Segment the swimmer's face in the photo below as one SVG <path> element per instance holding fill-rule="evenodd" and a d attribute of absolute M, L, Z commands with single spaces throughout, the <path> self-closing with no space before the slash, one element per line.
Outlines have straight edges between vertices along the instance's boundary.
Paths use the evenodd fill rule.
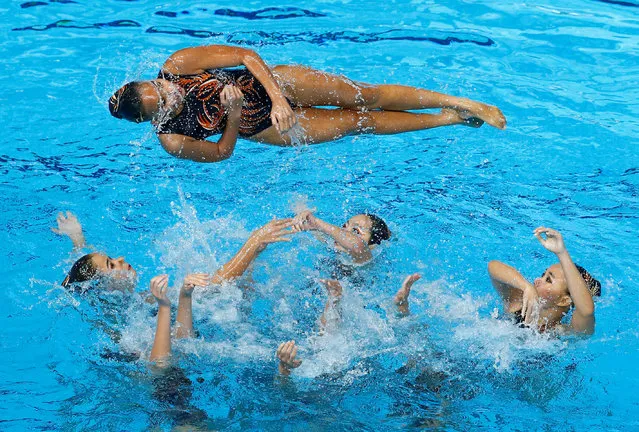
<path fill-rule="evenodd" d="M 355 216 L 351 218 L 344 224 L 342 228 L 358 236 L 367 245 L 369 245 L 372 235 L 372 222 L 370 218 L 364 214 L 360 214 Z"/>
<path fill-rule="evenodd" d="M 141 105 L 141 115 L 142 121 L 155 120 L 159 120 L 165 117 L 171 117 L 177 110 L 184 96 L 182 88 L 164 79 L 158 79 L 141 83 L 138 89 Z"/>
<path fill-rule="evenodd" d="M 113 258 L 101 253 L 97 253 L 92 256 L 92 262 L 101 278 L 105 283 L 106 288 L 112 290 L 132 291 L 135 286 L 137 278 L 137 274 L 130 264 L 126 262 L 123 257 Z"/>
<path fill-rule="evenodd" d="M 564 306 L 567 301 L 570 305 L 570 297 L 567 286 L 567 282 L 560 264 L 556 264 L 549 267 L 540 278 L 535 279 L 534 285 L 540 298 L 544 300 L 547 304 Z"/>

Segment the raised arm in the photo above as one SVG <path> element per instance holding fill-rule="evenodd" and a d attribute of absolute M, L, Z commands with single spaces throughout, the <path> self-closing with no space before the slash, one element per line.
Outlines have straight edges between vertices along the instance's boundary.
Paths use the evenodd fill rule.
<path fill-rule="evenodd" d="M 68 211 L 67 211 L 65 216 L 63 212 L 59 212 L 56 219 L 58 228 L 50 228 L 53 232 L 59 235 L 66 235 L 71 239 L 74 249 L 81 249 L 85 247 L 86 243 L 81 224 L 80 224 L 75 215 Z"/>
<path fill-rule="evenodd" d="M 259 254 L 265 249 L 267 245 L 272 243 L 290 241 L 290 238 L 286 236 L 291 233 L 288 229 L 292 224 L 292 219 L 282 219 L 280 220 L 273 220 L 262 227 L 253 232 L 247 241 L 231 260 L 216 272 L 211 281 L 212 283 L 217 284 L 233 279 L 242 275 Z"/>
<path fill-rule="evenodd" d="M 326 288 L 328 295 L 322 315 L 320 317 L 320 322 L 322 329 L 326 328 L 329 317 L 333 323 L 338 323 L 341 319 L 340 301 L 342 297 L 343 289 L 339 281 L 332 279 L 320 279 L 320 281 Z"/>
<path fill-rule="evenodd" d="M 284 342 L 280 344 L 276 352 L 276 355 L 279 361 L 278 368 L 279 373 L 285 376 L 290 375 L 292 369 L 296 368 L 300 366 L 302 362 L 302 360 L 297 359 L 297 347 L 294 340 L 289 340 L 291 341 Z"/>
<path fill-rule="evenodd" d="M 291 128 L 297 121 L 294 113 L 269 68 L 257 53 L 251 50 L 239 47 L 220 45 L 205 46 L 186 48 L 178 51 L 171 55 L 163 65 L 163 70 L 175 75 L 182 75 L 199 74 L 206 70 L 211 69 L 240 66 L 245 66 L 252 75 L 262 84 L 271 100 L 273 105 L 271 116 L 272 121 L 278 131 L 283 132 Z"/>
<path fill-rule="evenodd" d="M 178 307 L 176 322 L 176 337 L 177 339 L 193 337 L 192 301 L 192 295 L 193 291 L 196 286 L 204 286 L 209 285 L 210 275 L 202 273 L 190 274 L 185 277 L 179 296 Z"/>
<path fill-rule="evenodd" d="M 359 236 L 340 227 L 333 225 L 318 218 L 311 211 L 305 211 L 296 216 L 294 226 L 294 231 L 318 231 L 329 236 L 342 248 L 351 256 L 356 263 L 364 263 L 373 258 L 369 247 Z"/>
<path fill-rule="evenodd" d="M 591 294 L 585 282 L 571 258 L 566 248 L 561 234 L 556 230 L 544 227 L 539 227 L 534 232 L 535 236 L 546 249 L 556 254 L 559 261 L 567 283 L 568 289 L 574 308 L 570 324 L 571 329 L 576 332 L 590 334 L 594 332 L 595 325 L 594 304 Z M 542 235 L 546 235 L 545 239 Z"/>
<path fill-rule="evenodd" d="M 529 282 L 514 268 L 499 261 L 494 260 L 489 262 L 488 269 L 492 284 L 503 300 L 505 312 L 512 313 L 521 311 L 522 317 L 527 324 L 531 322 L 534 309 L 537 305 L 538 299 L 538 295 L 534 285 Z"/>
<path fill-rule="evenodd" d="M 171 334 L 170 321 L 171 317 L 170 302 L 167 297 L 168 275 L 160 275 L 155 277 L 151 280 L 150 289 L 158 304 L 157 326 L 153 345 L 149 359 L 151 361 L 160 361 L 166 359 L 171 353 Z"/>
<path fill-rule="evenodd" d="M 405 278 L 400 289 L 398 290 L 393 299 L 399 313 L 403 316 L 409 315 L 409 304 L 408 300 L 412 286 L 415 282 L 421 278 L 421 274 L 415 273 L 410 275 Z"/>
<path fill-rule="evenodd" d="M 243 96 L 240 90 L 237 87 L 226 85 L 220 94 L 221 102 L 227 113 L 227 120 L 224 132 L 217 143 L 204 140 L 200 140 L 183 135 L 175 134 L 159 134 L 158 137 L 164 149 L 170 154 L 178 158 L 207 163 L 218 162 L 229 158 L 233 153 L 237 140 L 240 121 Z"/>

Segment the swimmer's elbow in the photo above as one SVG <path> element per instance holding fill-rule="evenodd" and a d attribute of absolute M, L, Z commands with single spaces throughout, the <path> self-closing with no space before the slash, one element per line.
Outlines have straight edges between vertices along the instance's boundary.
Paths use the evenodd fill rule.
<path fill-rule="evenodd" d="M 206 141 L 204 142 L 196 142 L 184 140 L 168 140 L 166 139 L 161 141 L 162 146 L 166 152 L 173 156 L 181 159 L 185 159 L 203 163 L 213 163 L 228 159 L 232 155 L 233 151 L 221 151 L 218 144 Z"/>
<path fill-rule="evenodd" d="M 579 312 L 579 313 L 583 318 L 588 319 L 592 319 L 594 322 L 594 315 L 595 311 L 594 309 L 594 305 L 587 305 L 589 306 L 584 306 L 580 307 Z"/>
<path fill-rule="evenodd" d="M 488 264 L 487 268 L 490 275 L 493 276 L 499 273 L 501 269 L 503 269 L 504 264 L 502 262 L 495 260 L 491 260 Z"/>

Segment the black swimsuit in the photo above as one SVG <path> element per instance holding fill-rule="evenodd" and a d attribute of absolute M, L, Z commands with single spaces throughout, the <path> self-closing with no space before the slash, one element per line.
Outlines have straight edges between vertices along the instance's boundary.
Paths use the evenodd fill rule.
<path fill-rule="evenodd" d="M 243 137 L 249 137 L 263 131 L 273 125 L 270 117 L 272 106 L 272 102 L 265 89 L 259 81 L 246 69 L 216 69 L 193 75 L 174 75 L 165 71 L 159 71 L 158 78 L 173 82 L 183 88 L 185 92 L 182 111 L 176 116 L 163 122 L 157 126 L 157 134 L 179 134 L 202 140 L 212 135 L 219 134 L 223 132 L 226 125 L 227 117 L 225 110 L 220 101 L 220 94 L 225 85 L 231 84 L 239 88 L 244 95 L 239 128 L 239 135 Z"/>

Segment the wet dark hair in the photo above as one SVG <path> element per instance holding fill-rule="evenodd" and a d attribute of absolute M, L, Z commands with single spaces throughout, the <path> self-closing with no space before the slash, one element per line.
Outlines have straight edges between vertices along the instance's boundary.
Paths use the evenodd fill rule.
<path fill-rule="evenodd" d="M 95 278 L 98 272 L 92 259 L 96 254 L 92 253 L 83 256 L 74 263 L 67 276 L 62 283 L 62 287 L 68 288 L 74 284 L 87 281 Z"/>
<path fill-rule="evenodd" d="M 370 218 L 372 224 L 371 229 L 371 237 L 369 241 L 369 245 L 379 244 L 384 240 L 389 240 L 391 233 L 386 223 L 379 217 L 373 214 L 366 213 L 365 215 Z"/>
<path fill-rule="evenodd" d="M 142 114 L 142 106 L 139 89 L 142 83 L 138 81 L 134 81 L 126 84 L 114 93 L 109 100 L 109 108 L 111 115 L 117 118 L 136 122 L 138 123 L 144 121 Z"/>
<path fill-rule="evenodd" d="M 589 291 L 593 297 L 599 297 L 601 294 L 601 283 L 596 279 L 584 268 L 578 265 L 575 266 L 584 280 Z"/>

